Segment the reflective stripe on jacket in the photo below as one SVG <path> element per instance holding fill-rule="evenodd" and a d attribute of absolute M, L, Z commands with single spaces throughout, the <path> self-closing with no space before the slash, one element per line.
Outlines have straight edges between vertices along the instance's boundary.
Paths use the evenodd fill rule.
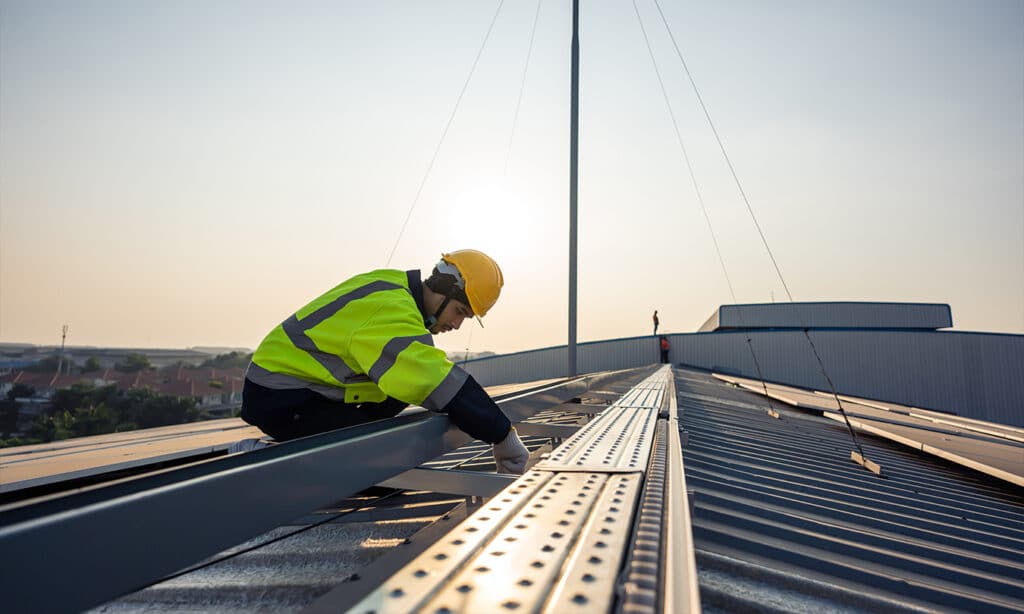
<path fill-rule="evenodd" d="M 350 403 L 381 402 L 389 396 L 436 411 L 445 407 L 466 381 L 467 373 L 448 360 L 444 351 L 433 346 L 432 336 L 425 326 L 413 289 L 419 291 L 419 271 L 378 270 L 351 278 L 306 305 L 268 334 L 256 351 L 246 377 L 255 383 L 270 388 L 309 388 L 329 397 Z"/>

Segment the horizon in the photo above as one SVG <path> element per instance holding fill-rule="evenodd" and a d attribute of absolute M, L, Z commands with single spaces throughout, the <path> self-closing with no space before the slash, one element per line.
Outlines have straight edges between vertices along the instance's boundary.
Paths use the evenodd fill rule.
<path fill-rule="evenodd" d="M 569 5 L 503 6 L 467 88 L 462 90 L 498 4 L 450 0 L 439 5 L 300 2 L 253 7 L 235 0 L 141 5 L 123 0 L 61 4 L 0 0 L 0 342 L 60 346 L 62 325 L 69 324 L 68 345 L 123 348 L 256 347 L 269 331 L 303 305 L 351 275 L 378 268 L 429 270 L 442 251 L 475 247 L 495 257 L 506 275 L 504 293 L 482 329 L 474 324 L 434 339 L 446 352 L 515 352 L 567 343 Z M 784 302 L 912 302 L 950 304 L 955 332 L 1024 334 L 1024 3 L 1013 0 L 917 0 L 828 5 L 806 1 L 780 6 L 736 0 L 709 6 L 664 6 L 639 2 L 642 30 L 631 5 L 590 2 L 580 16 L 581 46 L 578 342 L 649 334 L 651 312 L 658 309 L 665 333 L 695 332 L 719 305 Z M 677 43 L 730 158 L 725 162 L 675 52 Z M 700 188 L 698 200 L 671 119 L 676 119 Z M 758 220 L 755 226 L 729 171 L 733 168 Z M 672 37 L 658 17 L 663 7 Z M 761 230 L 774 255 L 764 253 Z"/>
<path fill-rule="evenodd" d="M 219 356 L 235 352 L 252 354 L 257 348 L 204 345 L 197 345 L 184 347 L 172 346 L 115 346 L 75 345 L 67 344 L 65 350 L 86 350 L 93 349 L 111 351 L 147 350 L 164 351 L 192 351 L 207 354 L 211 356 Z M 505 352 L 477 348 L 469 350 L 462 348 L 448 349 L 437 345 L 449 355 L 455 355 L 466 352 L 473 355 L 505 355 L 553 348 L 567 345 L 564 343 L 547 346 L 541 346 Z M 715 331 L 700 331 L 699 328 L 692 331 L 659 331 L 657 335 L 645 334 L 623 337 L 578 341 L 579 345 L 646 337 L 657 337 L 684 334 L 708 334 Z M 954 326 L 937 328 L 932 332 L 944 332 L 966 334 L 1001 335 L 1018 335 L 1022 333 L 1009 333 L 997 331 L 965 330 L 956 327 L 954 318 Z M 23 342 L 0 341 L 0 348 L 9 347 L 30 347 L 51 350 L 60 350 L 60 344 L 38 344 Z M 828 303 L 846 303 L 885 304 L 880 302 L 852 301 L 824 301 Z M 919 303 L 905 302 L 906 305 L 919 304 L 950 306 L 943 303 Z M 728 305 L 721 305 L 711 314 L 711 318 L 718 314 L 718 309 Z M 812 304 L 817 302 L 811 301 L 803 301 L 792 304 Z M 432 335 L 436 339 L 444 334 Z M 759 303 L 763 305 L 774 303 Z"/>
<path fill-rule="evenodd" d="M 117 349 L 121 350 L 138 349 L 157 349 L 180 350 L 220 350 L 237 351 L 244 350 L 249 352 L 253 351 L 253 348 L 223 346 L 203 345 L 198 345 L 183 347 L 170 347 L 156 346 L 152 347 L 140 346 L 115 346 L 66 344 L 64 349 Z M 25 346 L 51 348 L 60 348 L 61 344 L 38 344 L 26 342 L 10 341 L 0 341 L 0 346 Z"/>

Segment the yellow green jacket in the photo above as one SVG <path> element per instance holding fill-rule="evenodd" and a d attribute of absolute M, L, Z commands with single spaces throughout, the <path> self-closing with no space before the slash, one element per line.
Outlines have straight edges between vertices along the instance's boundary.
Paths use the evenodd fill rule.
<path fill-rule="evenodd" d="M 350 403 L 379 402 L 389 397 L 437 411 L 448 404 L 467 380 L 467 373 L 447 359 L 445 352 L 433 345 L 432 336 L 424 324 L 421 301 L 419 271 L 377 270 L 348 279 L 303 307 L 269 333 L 256 350 L 246 375 L 249 380 L 264 387 L 279 389 L 309 388 L 327 397 Z"/>

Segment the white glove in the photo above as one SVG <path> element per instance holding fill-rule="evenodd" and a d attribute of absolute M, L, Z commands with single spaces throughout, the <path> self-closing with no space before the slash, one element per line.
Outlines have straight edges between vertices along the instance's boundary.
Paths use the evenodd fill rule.
<path fill-rule="evenodd" d="M 498 472 L 520 474 L 524 473 L 529 455 L 529 451 L 521 441 L 515 429 L 512 427 L 504 440 L 493 445 L 492 450 Z"/>

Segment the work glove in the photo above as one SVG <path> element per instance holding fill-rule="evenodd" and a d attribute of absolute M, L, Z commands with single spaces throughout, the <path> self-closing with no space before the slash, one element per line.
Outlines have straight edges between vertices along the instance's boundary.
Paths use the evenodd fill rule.
<path fill-rule="evenodd" d="M 498 473 L 509 473 L 520 474 L 524 473 L 529 455 L 529 451 L 522 442 L 514 428 L 510 428 L 508 434 L 504 440 L 493 445 L 492 450 Z"/>

